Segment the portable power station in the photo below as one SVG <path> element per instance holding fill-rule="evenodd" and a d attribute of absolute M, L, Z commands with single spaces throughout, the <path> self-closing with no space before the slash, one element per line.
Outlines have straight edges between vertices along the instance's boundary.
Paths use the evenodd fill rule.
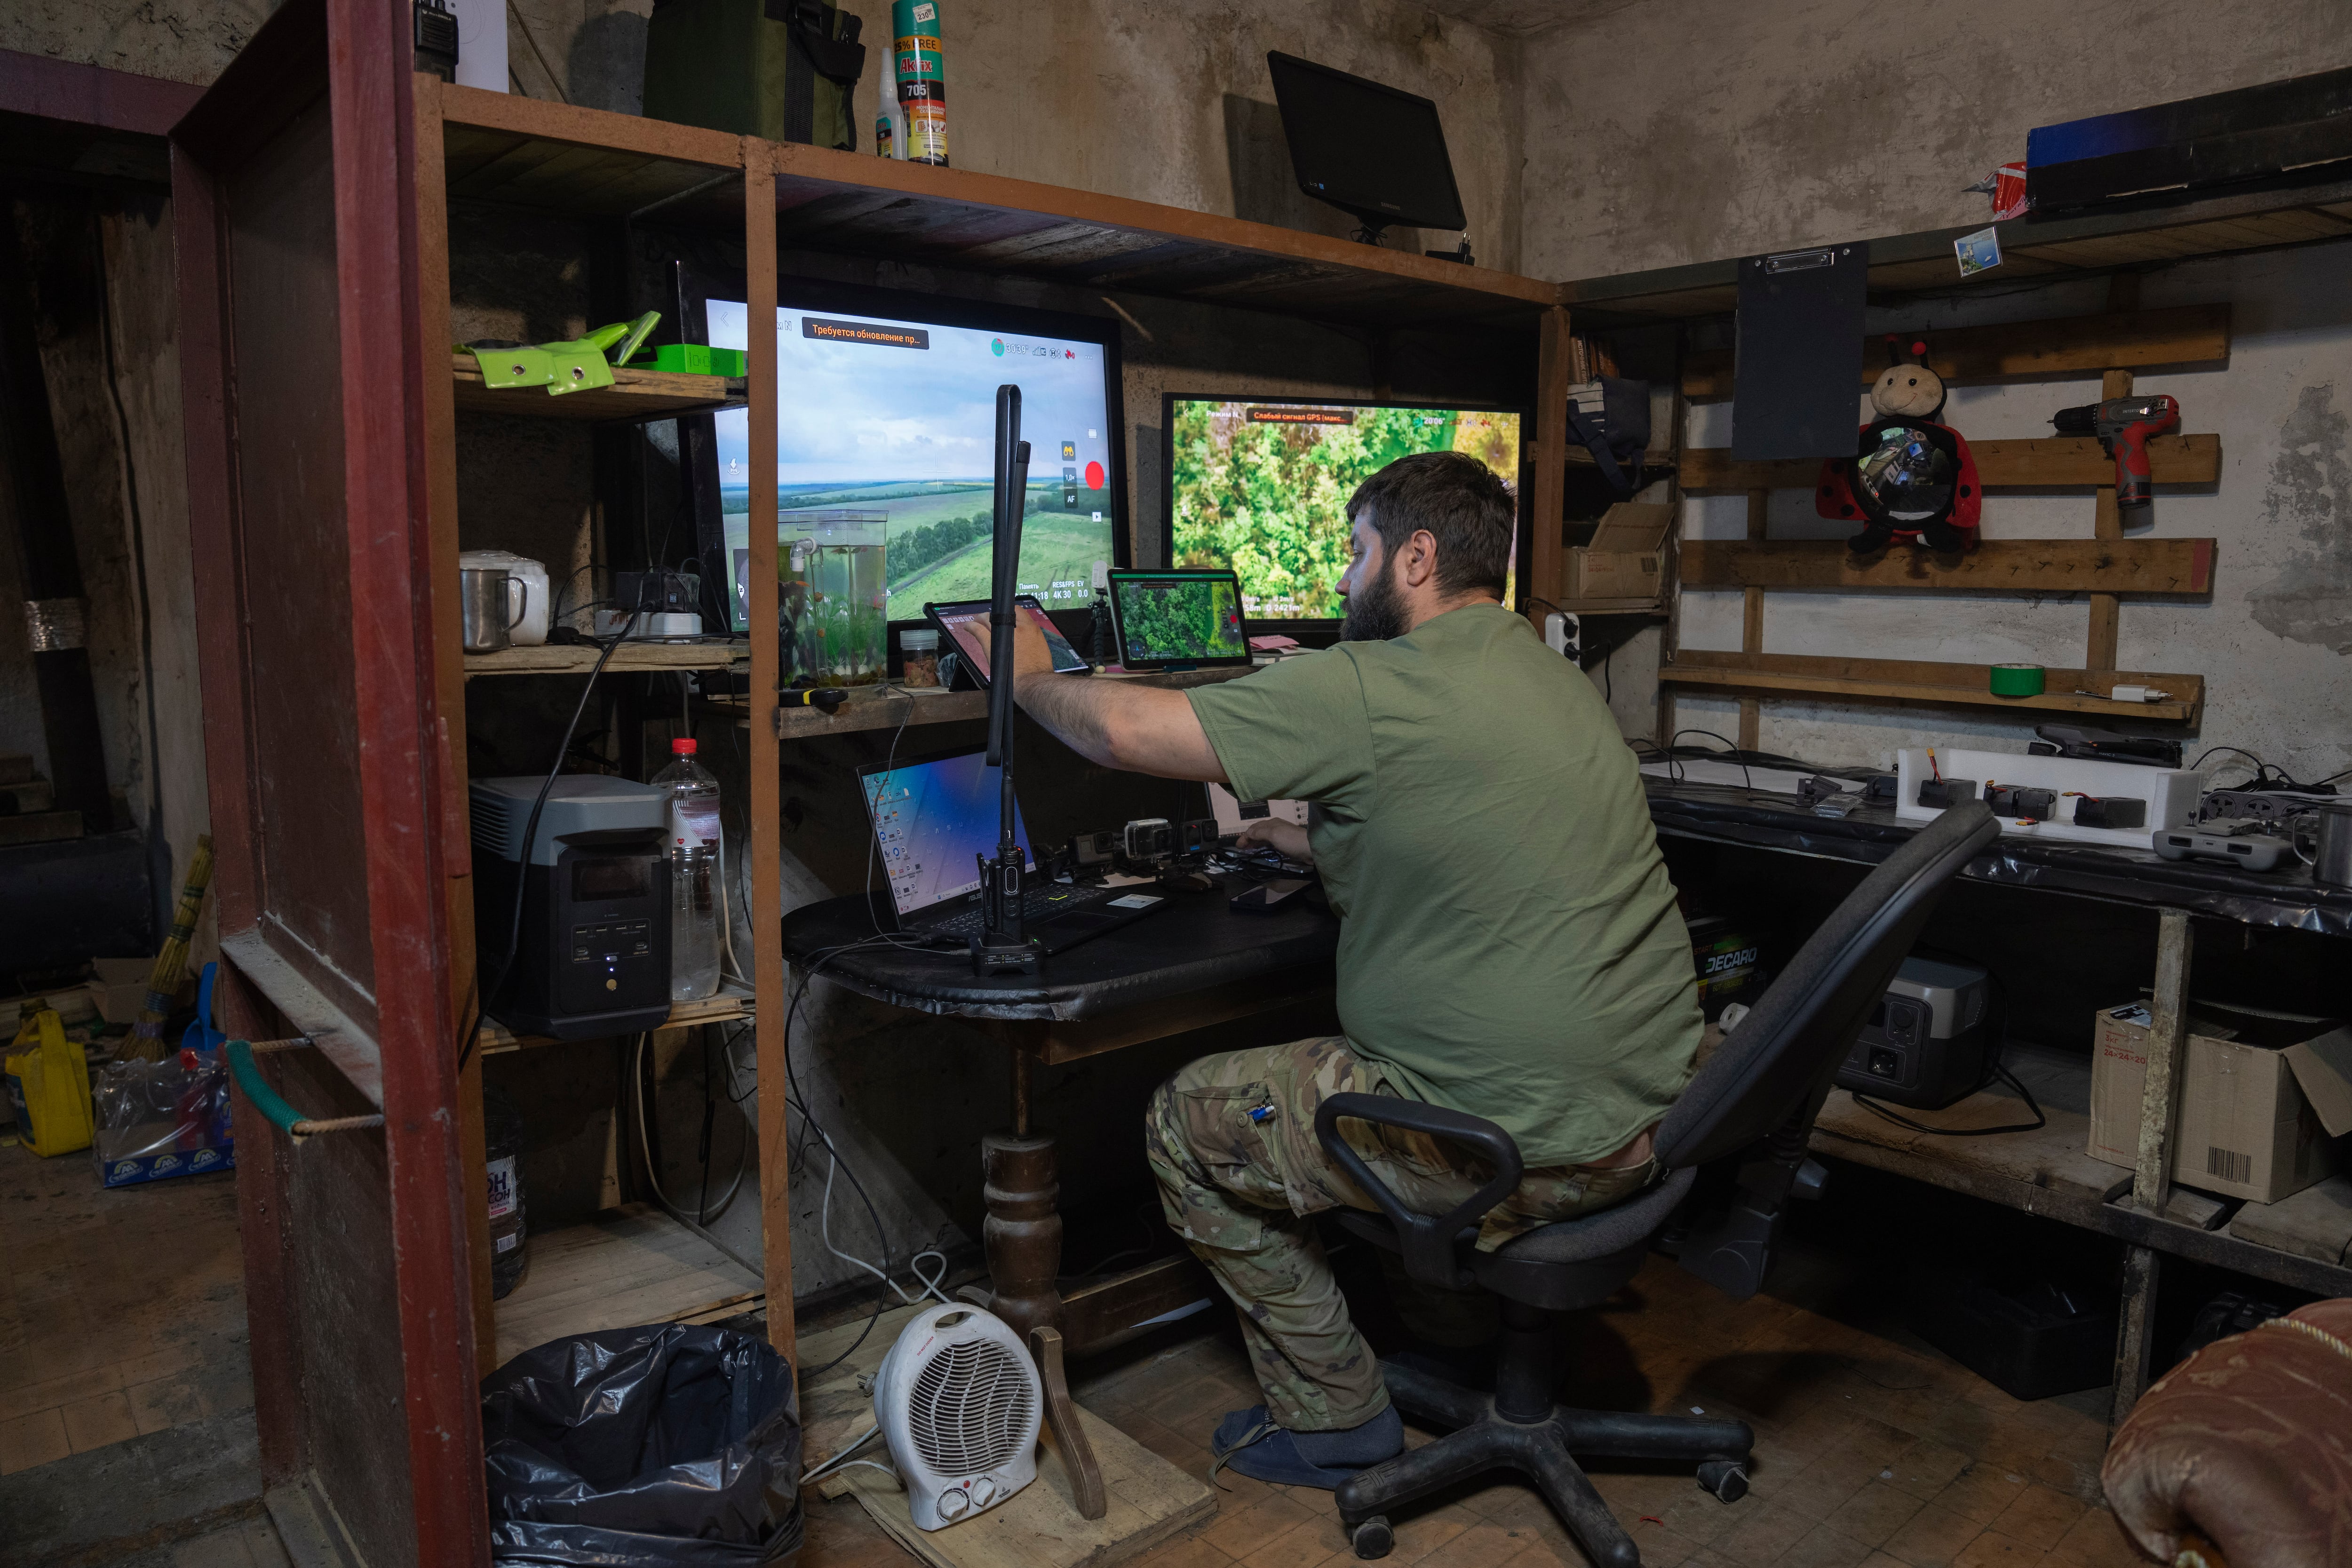
<path fill-rule="evenodd" d="M 516 956 L 484 1010 L 517 1033 L 582 1040 L 664 1026 L 670 1010 L 669 864 L 666 838 L 665 792 L 651 785 L 598 775 L 562 775 L 553 782 L 528 858 L 522 842 L 543 776 L 478 778 L 469 784 L 478 965 L 485 987 L 496 981 L 513 915 L 518 881 L 523 891 L 522 918 Z"/>
<path fill-rule="evenodd" d="M 1834 1079 L 1836 1086 L 1909 1108 L 1934 1110 L 1952 1104 L 1981 1088 L 1997 1061 L 2000 1023 L 1993 1006 L 1990 972 L 1976 965 L 1906 956 Z"/>

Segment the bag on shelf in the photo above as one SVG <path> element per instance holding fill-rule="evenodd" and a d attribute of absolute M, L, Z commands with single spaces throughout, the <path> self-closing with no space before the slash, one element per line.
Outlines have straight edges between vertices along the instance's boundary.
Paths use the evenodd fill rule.
<path fill-rule="evenodd" d="M 827 0 L 656 0 L 648 29 L 643 86 L 645 117 L 760 137 L 855 152 L 856 136 L 853 95 L 865 66 L 866 47 L 859 40 L 863 19 Z"/>
<path fill-rule="evenodd" d="M 1629 496 L 1643 488 L 1642 461 L 1652 434 L 1649 383 L 1602 374 L 1569 387 L 1569 437 L 1587 448 L 1606 480 L 1620 496 Z"/>

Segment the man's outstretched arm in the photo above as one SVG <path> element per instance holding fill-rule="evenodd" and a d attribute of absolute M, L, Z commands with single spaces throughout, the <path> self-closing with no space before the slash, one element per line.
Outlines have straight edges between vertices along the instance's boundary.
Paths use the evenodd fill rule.
<path fill-rule="evenodd" d="M 1016 625 L 1014 695 L 1018 703 L 1059 740 L 1091 761 L 1109 767 L 1170 778 L 1224 783 L 1225 773 L 1188 700 L 1181 692 L 1123 680 L 1088 679 L 1055 673 L 1044 637 L 1024 619 Z M 977 628 L 985 647 L 989 628 Z"/>

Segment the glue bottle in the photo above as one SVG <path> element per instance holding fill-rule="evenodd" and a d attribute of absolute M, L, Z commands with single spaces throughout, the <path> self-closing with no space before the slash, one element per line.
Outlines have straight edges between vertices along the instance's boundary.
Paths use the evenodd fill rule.
<path fill-rule="evenodd" d="M 894 68 L 898 96 L 905 116 L 905 159 L 941 166 L 949 164 L 942 44 L 938 14 L 939 0 L 893 0 Z"/>
<path fill-rule="evenodd" d="M 721 855 L 720 795 L 719 782 L 695 760 L 697 742 L 687 737 L 671 742 L 676 760 L 650 782 L 667 795 L 667 832 L 670 847 L 672 1001 L 701 1000 L 716 994 L 719 983 L 719 906 L 724 883 L 719 870 Z"/>

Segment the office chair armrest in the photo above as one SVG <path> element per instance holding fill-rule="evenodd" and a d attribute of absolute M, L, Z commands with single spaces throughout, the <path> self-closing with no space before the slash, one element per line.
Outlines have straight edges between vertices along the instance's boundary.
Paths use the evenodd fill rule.
<path fill-rule="evenodd" d="M 1509 1135 L 1491 1121 L 1428 1103 L 1384 1095 L 1344 1093 L 1329 1096 L 1318 1107 L 1314 1128 L 1323 1150 L 1375 1204 L 1394 1226 L 1407 1273 L 1422 1283 L 1446 1289 L 1467 1289 L 1475 1280 L 1455 1260 L 1455 1239 L 1518 1186 L 1523 1173 L 1522 1157 Z M 1338 1123 L 1343 1117 L 1414 1131 L 1466 1145 L 1486 1158 L 1497 1173 L 1462 1205 L 1444 1216 L 1426 1216 L 1406 1209 L 1339 1133 Z"/>

